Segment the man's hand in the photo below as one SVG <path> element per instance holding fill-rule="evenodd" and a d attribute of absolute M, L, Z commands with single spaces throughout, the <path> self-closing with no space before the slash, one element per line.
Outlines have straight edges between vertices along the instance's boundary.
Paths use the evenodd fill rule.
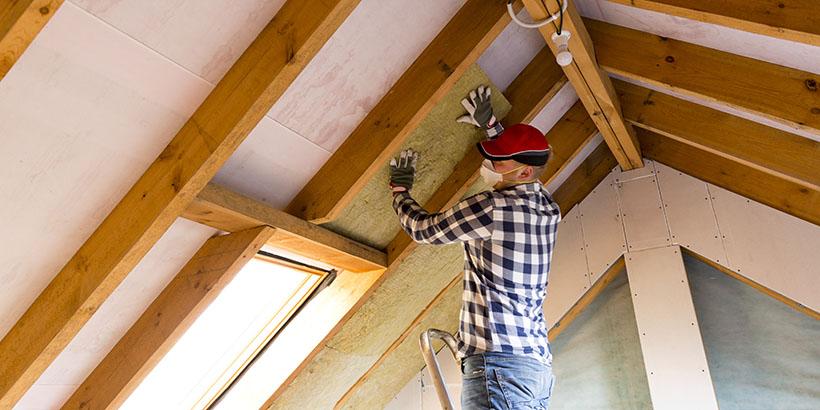
<path fill-rule="evenodd" d="M 413 186 L 417 160 L 418 158 L 418 153 L 408 149 L 401 152 L 400 157 L 391 159 L 390 164 L 390 188 L 395 193 L 409 191 Z"/>
<path fill-rule="evenodd" d="M 480 86 L 475 90 L 471 91 L 468 96 L 461 101 L 468 114 L 458 117 L 457 122 L 471 124 L 477 127 L 482 128 L 491 139 L 496 137 L 502 133 L 504 129 L 494 116 L 490 98 L 491 92 L 491 88 L 484 86 Z"/>

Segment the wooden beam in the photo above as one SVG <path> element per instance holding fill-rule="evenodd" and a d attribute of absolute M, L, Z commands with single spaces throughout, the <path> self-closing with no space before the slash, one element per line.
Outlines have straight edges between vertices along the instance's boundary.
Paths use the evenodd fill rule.
<path fill-rule="evenodd" d="M 637 132 L 646 157 L 657 161 L 699 179 L 713 184 L 820 226 L 820 193 L 788 180 L 776 177 L 771 174 L 713 153 L 645 129 L 639 128 Z"/>
<path fill-rule="evenodd" d="M 331 221 L 343 210 L 393 154 L 439 101 L 445 96 L 460 77 L 478 58 L 510 21 L 503 0 L 468 0 L 423 52 L 324 165 L 292 201 L 287 208 L 287 212 L 313 222 L 320 223 Z"/>
<path fill-rule="evenodd" d="M 0 82 L 34 39 L 62 4 L 63 0 L 15 0 L 10 1 L 3 1 L 0 5 Z"/>
<path fill-rule="evenodd" d="M 786 305 L 798 312 L 806 315 L 816 320 L 820 320 L 820 313 L 798 302 L 764 286 L 740 274 L 693 251 L 687 248 L 681 248 L 683 252 L 705 263 L 719 271 L 733 278 Z"/>
<path fill-rule="evenodd" d="M 551 145 L 552 157 L 540 179 L 543 184 L 547 185 L 559 175 L 593 138 L 598 132 L 594 122 L 581 102 L 577 101 L 545 136 Z"/>
<path fill-rule="evenodd" d="M 820 142 L 805 138 L 716 110 L 626 82 L 615 80 L 615 85 L 621 99 L 625 117 L 638 126 L 755 168 L 773 175 L 802 185 L 811 190 L 820 191 Z"/>
<path fill-rule="evenodd" d="M 643 167 L 640 149 L 631 125 L 622 118 L 620 105 L 610 80 L 597 64 L 595 50 L 580 15 L 575 8 L 573 2 L 569 2 L 568 7 L 563 19 L 563 29 L 570 32 L 569 49 L 573 57 L 572 63 L 563 68 L 566 75 L 622 168 L 626 170 Z M 532 19 L 541 20 L 559 12 L 559 2 L 546 2 L 535 0 L 524 0 L 524 4 Z M 538 28 L 548 45 L 557 55 L 557 48 L 550 37 L 558 30 L 559 21 Z"/>
<path fill-rule="evenodd" d="M 102 409 L 117 408 L 121 405 L 224 288 L 265 243 L 275 231 L 271 228 L 262 226 L 209 239 L 180 271 L 65 403 L 62 409 Z"/>
<path fill-rule="evenodd" d="M 155 243 L 212 177 L 356 5 L 358 0 L 289 0 L 237 61 L 163 151 L 85 243 L 80 248 L 0 342 L 0 408 L 12 407 L 67 345 L 96 310 Z"/>
<path fill-rule="evenodd" d="M 275 231 L 267 244 L 349 271 L 360 272 L 382 269 L 387 266 L 386 253 L 350 239 L 322 227 L 303 220 L 213 183 L 209 183 L 180 216 L 225 231 L 234 232 L 262 225 L 274 227 Z"/>
<path fill-rule="evenodd" d="M 509 86 L 505 95 L 513 107 L 503 121 L 507 124 L 528 123 L 536 116 L 567 82 L 561 70 L 545 47 L 533 59 Z M 455 166 L 453 171 L 424 205 L 425 209 L 434 212 L 442 211 L 452 206 L 461 199 L 479 178 L 479 169 L 484 159 L 477 150 L 469 150 L 462 160 Z M 416 246 L 402 230 L 387 246 L 388 262 L 391 264 L 399 262 L 409 255 Z"/>
<path fill-rule="evenodd" d="M 606 144 L 601 143 L 589 155 L 553 194 L 553 199 L 558 203 L 563 215 L 566 215 L 573 207 L 584 199 L 612 170 L 618 164 Z"/>
<path fill-rule="evenodd" d="M 609 0 L 614 2 L 690 19 L 786 40 L 794 41 L 816 46 L 820 46 L 820 21 L 817 17 L 818 13 L 818 3 L 814 0 L 796 0 L 780 1 L 758 0 Z"/>
<path fill-rule="evenodd" d="M 810 73 L 688 43 L 593 20 L 585 20 L 591 37 L 597 47 L 599 64 L 609 73 L 635 81 L 705 100 L 764 117 L 790 128 L 820 135 L 820 76 Z"/>
<path fill-rule="evenodd" d="M 625 268 L 624 256 L 620 256 L 581 297 L 553 326 L 548 332 L 548 336 L 549 340 L 553 340 L 569 326 L 606 288 Z"/>

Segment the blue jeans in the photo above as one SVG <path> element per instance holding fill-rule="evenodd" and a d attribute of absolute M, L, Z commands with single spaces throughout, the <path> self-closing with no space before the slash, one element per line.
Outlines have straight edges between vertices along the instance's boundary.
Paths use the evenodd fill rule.
<path fill-rule="evenodd" d="M 462 360 L 462 394 L 461 401 L 463 410 L 487 409 L 544 410 L 548 409 L 554 383 L 554 378 L 551 367 L 544 364 L 533 358 L 503 353 L 486 353 L 469 356 Z"/>

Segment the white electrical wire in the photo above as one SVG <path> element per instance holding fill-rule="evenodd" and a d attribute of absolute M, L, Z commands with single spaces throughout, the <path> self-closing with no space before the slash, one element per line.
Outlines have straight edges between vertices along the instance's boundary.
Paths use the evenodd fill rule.
<path fill-rule="evenodd" d="M 539 22 L 534 22 L 530 23 L 522 21 L 517 17 L 512 5 L 513 1 L 509 0 L 507 3 L 507 10 L 513 21 L 521 27 L 534 29 L 535 28 L 539 28 L 554 21 L 559 17 L 559 13 L 556 13 L 550 17 L 546 19 Z M 562 0 L 562 8 L 561 12 L 566 13 L 567 7 L 569 0 Z"/>

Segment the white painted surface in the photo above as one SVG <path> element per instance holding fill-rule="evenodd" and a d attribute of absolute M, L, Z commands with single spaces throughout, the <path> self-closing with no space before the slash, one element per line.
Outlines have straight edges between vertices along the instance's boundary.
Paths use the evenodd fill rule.
<path fill-rule="evenodd" d="M 614 180 L 616 183 L 620 183 L 637 180 L 646 177 L 654 176 L 655 174 L 654 162 L 651 160 L 643 159 L 644 167 L 631 170 L 624 171 L 619 167 L 614 168 Z"/>
<path fill-rule="evenodd" d="M 537 30 L 523 28 L 511 21 L 478 60 L 478 64 L 497 88 L 504 91 L 542 48 L 546 46 L 543 38 Z M 522 9 L 519 15 L 526 14 L 526 9 Z"/>
<path fill-rule="evenodd" d="M 421 386 L 420 373 L 413 377 L 401 391 L 385 406 L 385 410 L 416 410 L 422 408 L 422 390 Z"/>
<path fill-rule="evenodd" d="M 616 259 L 622 255 L 626 248 L 617 194 L 614 182 L 616 172 L 610 172 L 594 190 L 579 204 L 581 220 L 589 271 L 590 282 L 594 283 Z"/>
<path fill-rule="evenodd" d="M 215 233 L 214 229 L 180 218 L 172 226 L 103 304 L 65 349 L 47 369 L 17 405 L 16 409 L 46 409 L 59 408 L 113 347 L 156 297 L 206 240 Z"/>
<path fill-rule="evenodd" d="M 412 6 L 404 0 L 363 0 L 348 17 L 275 105 L 269 113 L 272 118 L 329 151 L 334 152 L 445 25 L 461 6 L 465 0 L 420 0 L 412 2 Z"/>
<path fill-rule="evenodd" d="M 546 134 L 564 115 L 575 103 L 578 99 L 577 93 L 568 81 L 562 87 L 556 94 L 533 119 L 530 124 Z"/>
<path fill-rule="evenodd" d="M 264 117 L 216 175 L 214 182 L 228 186 L 235 191 L 266 203 L 276 208 L 284 208 L 327 160 L 331 153 L 307 140 L 268 117 Z"/>
<path fill-rule="evenodd" d="M 698 325 L 687 277 L 679 246 L 671 246 L 629 253 L 625 254 L 627 273 L 652 402 L 655 409 L 718 409 L 717 402 Z"/>
<path fill-rule="evenodd" d="M 573 304 L 588 290 L 590 283 L 584 245 L 583 235 L 581 230 L 580 213 L 577 206 L 563 217 L 558 228 L 558 234 L 553 253 L 547 290 L 547 295 L 544 305 L 544 313 L 548 328 L 552 327 Z"/>
<path fill-rule="evenodd" d="M 0 335 L 4 335 L 156 157 L 210 90 L 210 85 L 100 22 L 67 1 L 0 84 L 0 222 L 7 232 L 0 241 L 0 281 L 4 284 L 0 290 Z"/>
<path fill-rule="evenodd" d="M 709 190 L 712 196 L 718 222 L 731 269 L 767 287 L 809 307 L 816 311 L 820 311 L 820 244 L 820 227 L 715 186 L 710 185 Z"/>
<path fill-rule="evenodd" d="M 68 0 L 83 8 L 98 18 L 215 85 L 273 17 L 286 0 L 72 0 Z"/>
<path fill-rule="evenodd" d="M 672 244 L 655 175 L 653 174 L 646 177 L 616 184 L 620 203 L 628 252 L 654 247 L 665 246 Z M 647 164 L 646 169 L 651 165 Z"/>
<path fill-rule="evenodd" d="M 655 163 L 656 173 L 673 244 L 678 244 L 714 261 L 726 265 L 727 261 L 717 224 L 707 184 L 690 176 L 659 163 Z"/>
<path fill-rule="evenodd" d="M 547 186 L 549 192 L 554 193 L 583 162 L 603 141 L 602 134 L 598 133 L 589 140 L 581 149 L 580 153 L 576 156 L 567 164 L 562 168 L 558 174 L 554 176 Z"/>

